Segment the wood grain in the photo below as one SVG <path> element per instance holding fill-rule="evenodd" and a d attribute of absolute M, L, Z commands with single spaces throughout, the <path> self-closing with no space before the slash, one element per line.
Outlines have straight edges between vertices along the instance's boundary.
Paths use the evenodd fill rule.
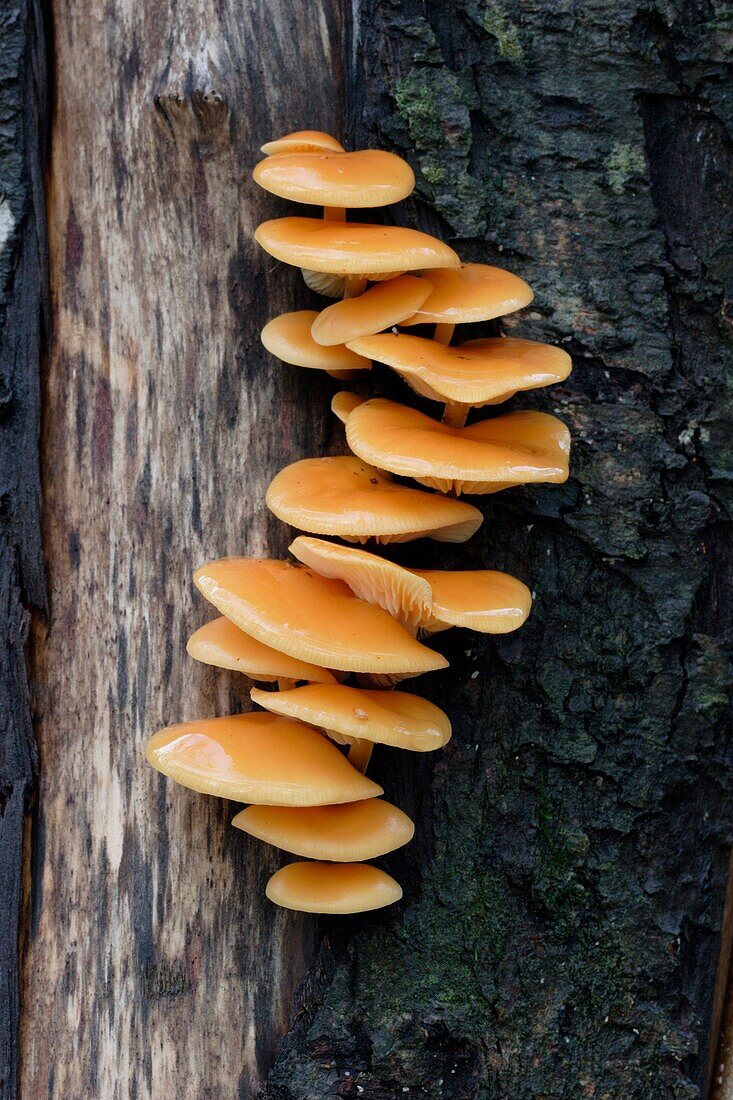
<path fill-rule="evenodd" d="M 252 228 L 285 205 L 258 191 L 248 178 L 262 142 L 277 133 L 314 124 L 338 132 L 340 125 L 339 27 L 335 0 L 98 4 L 60 0 L 54 3 L 56 96 L 48 196 L 55 335 L 44 395 L 43 466 L 50 619 L 34 631 L 34 702 L 43 769 L 33 856 L 33 908 L 24 976 L 23 1097 L 190 1098 L 254 1096 L 288 1016 L 292 991 L 313 953 L 314 924 L 270 906 L 262 890 L 279 857 L 229 826 L 235 806 L 186 793 L 149 769 L 141 752 L 147 734 L 170 721 L 249 708 L 246 682 L 196 666 L 183 651 L 188 634 L 210 616 L 189 580 L 195 565 L 224 554 L 283 552 L 287 532 L 264 513 L 264 488 L 280 465 L 327 445 L 327 381 L 274 363 L 259 344 L 259 330 L 268 317 L 311 301 L 296 272 L 277 266 L 252 245 Z"/>

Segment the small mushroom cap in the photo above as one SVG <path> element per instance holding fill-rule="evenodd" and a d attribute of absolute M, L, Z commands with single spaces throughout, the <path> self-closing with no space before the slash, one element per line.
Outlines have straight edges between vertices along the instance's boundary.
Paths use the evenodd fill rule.
<path fill-rule="evenodd" d="M 418 752 L 433 751 L 444 746 L 451 738 L 451 725 L 447 715 L 438 707 L 417 695 L 395 690 L 366 689 L 337 684 L 333 685 L 307 685 L 279 692 L 263 691 L 254 687 L 250 693 L 253 701 L 275 713 L 304 721 L 348 741 L 360 739 Z"/>
<path fill-rule="evenodd" d="M 264 144 L 261 148 L 262 152 L 269 156 L 282 154 L 299 153 L 323 153 L 344 152 L 343 146 L 332 136 L 323 132 L 310 130 L 294 132 Z"/>
<path fill-rule="evenodd" d="M 284 362 L 301 367 L 324 370 L 337 377 L 349 377 L 355 371 L 371 369 L 371 361 L 350 350 L 343 345 L 324 347 L 313 339 L 311 328 L 318 315 L 317 311 L 303 310 L 280 315 L 266 324 L 261 333 L 262 343 L 269 352 Z"/>
<path fill-rule="evenodd" d="M 412 477 L 421 483 L 444 491 L 488 493 L 511 485 L 544 482 L 558 483 L 567 480 L 570 443 L 568 428 L 554 416 L 534 411 L 516 412 L 461 428 L 453 428 L 434 420 L 418 411 L 385 399 L 373 399 L 360 405 L 350 414 L 346 426 L 347 441 L 352 451 L 365 461 L 396 474 Z"/>
<path fill-rule="evenodd" d="M 567 378 L 572 368 L 570 356 L 562 349 L 546 344 L 516 338 L 492 338 L 475 341 L 456 347 L 443 345 L 436 341 L 404 334 L 383 333 L 349 341 L 349 347 L 362 356 L 387 364 L 403 377 L 419 394 L 434 400 L 479 407 L 504 400 L 517 392 L 551 385 Z"/>
<path fill-rule="evenodd" d="M 463 571 L 415 570 L 414 574 L 428 583 L 432 592 L 431 619 L 424 624 L 428 631 L 442 630 L 449 626 L 465 627 L 479 632 L 495 634 L 508 633 L 521 627 L 529 614 L 532 602 L 530 590 L 520 580 L 502 572 L 487 570 Z"/>
<path fill-rule="evenodd" d="M 190 636 L 186 651 L 195 659 L 208 665 L 240 672 L 252 679 L 261 682 L 272 682 L 282 678 L 297 681 L 332 683 L 336 679 L 329 671 L 316 665 L 298 660 L 260 642 L 245 633 L 223 616 L 208 622 Z"/>
<path fill-rule="evenodd" d="M 327 579 L 302 566 L 287 562 L 268 559 L 229 558 L 207 564 L 194 573 L 195 583 L 204 596 L 241 629 L 264 643 L 302 660 L 338 670 L 396 674 L 416 674 L 448 666 L 445 658 L 422 645 L 382 609 L 357 598 L 343 582 Z"/>
<path fill-rule="evenodd" d="M 275 873 L 267 884 L 266 895 L 270 901 L 282 907 L 302 912 L 326 914 L 348 914 L 373 910 L 392 904 L 402 898 L 402 889 L 393 878 L 374 866 L 364 863 L 340 863 L 306 862 L 287 865 Z"/>
<path fill-rule="evenodd" d="M 403 159 L 391 153 L 379 150 L 363 150 L 355 152 L 303 152 L 269 156 L 255 167 L 253 174 L 254 181 L 266 190 L 282 198 L 308 204 L 347 208 L 375 208 L 398 202 L 407 197 L 414 188 L 415 181 L 412 169 Z"/>
<path fill-rule="evenodd" d="M 375 468 L 351 456 L 304 459 L 286 467 L 271 482 L 266 495 L 267 506 L 279 519 L 299 529 L 316 534 L 339 536 L 349 541 L 362 542 L 372 537 L 382 542 L 402 542 L 428 536 L 438 541 L 459 543 L 468 540 L 479 527 L 483 518 L 479 509 L 460 501 L 393 483 Z"/>
<path fill-rule="evenodd" d="M 379 605 L 397 619 L 415 630 L 425 621 L 429 621 L 432 602 L 431 586 L 425 579 L 410 571 L 373 553 L 306 536 L 299 536 L 289 547 L 292 554 L 321 575 L 342 580 L 362 599 Z"/>
<path fill-rule="evenodd" d="M 443 267 L 457 267 L 460 262 L 456 253 L 441 241 L 417 230 L 400 227 L 296 217 L 288 217 L 264 222 L 255 230 L 255 238 L 264 250 L 279 260 L 302 268 L 344 275 L 361 275 Z"/>
<path fill-rule="evenodd" d="M 408 843 L 414 835 L 414 824 L 404 812 L 383 799 L 366 799 L 347 804 L 306 808 L 251 806 L 241 811 L 232 821 L 234 826 L 269 844 L 296 855 L 312 859 L 342 862 L 359 861 L 377 858 Z"/>
<path fill-rule="evenodd" d="M 152 766 L 178 783 L 199 792 L 238 801 L 268 805 L 309 806 L 357 801 L 384 793 L 381 788 L 356 770 L 333 744 L 319 732 L 303 724 L 271 714 L 257 712 L 181 723 L 155 732 L 146 745 L 146 756 Z"/>
<path fill-rule="evenodd" d="M 430 296 L 414 315 L 402 324 L 409 325 L 428 323 L 473 323 L 505 315 L 525 307 L 534 299 L 533 291 L 523 279 L 503 269 L 481 264 L 466 264 L 454 270 L 441 272 L 435 279 L 431 278 L 433 289 Z"/>
<path fill-rule="evenodd" d="M 331 410 L 343 424 L 346 424 L 349 416 L 358 405 L 362 404 L 366 399 L 356 394 L 346 391 L 340 391 L 332 397 L 331 406 Z"/>
<path fill-rule="evenodd" d="M 376 284 L 359 296 L 338 302 L 319 313 L 313 324 L 312 335 L 317 343 L 329 346 L 341 344 L 376 333 L 397 324 L 412 312 L 430 294 L 430 282 L 408 274 Z"/>

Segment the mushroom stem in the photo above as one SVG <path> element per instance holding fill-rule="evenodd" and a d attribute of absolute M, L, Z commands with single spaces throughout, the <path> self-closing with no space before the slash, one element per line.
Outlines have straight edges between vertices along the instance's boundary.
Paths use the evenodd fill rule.
<path fill-rule="evenodd" d="M 374 745 L 372 741 L 362 738 L 355 739 L 349 750 L 348 759 L 352 766 L 358 770 L 361 774 L 365 774 L 367 768 L 371 757 Z"/>
<path fill-rule="evenodd" d="M 323 208 L 323 217 L 324 221 L 330 221 L 345 222 L 346 218 L 346 209 L 343 207 L 331 207 L 327 206 Z"/>
<path fill-rule="evenodd" d="M 286 691 L 295 688 L 296 684 L 296 680 L 288 677 L 277 677 L 278 691 Z"/>
<path fill-rule="evenodd" d="M 367 281 L 366 276 L 356 275 L 347 275 L 345 281 L 343 298 L 346 299 L 357 297 L 363 293 L 366 287 Z"/>
<path fill-rule="evenodd" d="M 434 336 L 434 340 L 444 345 L 449 345 L 453 336 L 456 326 L 452 323 L 437 323 L 435 329 Z"/>
<path fill-rule="evenodd" d="M 459 428 L 464 427 L 470 406 L 456 402 L 446 402 L 444 413 L 442 419 L 442 423 L 450 427 Z"/>

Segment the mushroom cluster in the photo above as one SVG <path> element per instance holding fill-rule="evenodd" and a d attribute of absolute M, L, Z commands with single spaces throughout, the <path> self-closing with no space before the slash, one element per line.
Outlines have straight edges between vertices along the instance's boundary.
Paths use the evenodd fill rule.
<path fill-rule="evenodd" d="M 251 689 L 258 712 L 177 724 L 155 733 L 146 747 L 149 763 L 185 787 L 248 804 L 232 823 L 252 836 L 303 859 L 275 872 L 265 890 L 271 901 L 287 908 L 316 913 L 354 913 L 389 905 L 403 894 L 396 880 L 369 862 L 411 841 L 415 825 L 365 773 L 375 743 L 423 752 L 441 748 L 452 736 L 449 717 L 431 702 L 394 687 L 402 680 L 448 665 L 426 642 L 430 634 L 456 626 L 499 635 L 519 628 L 529 613 L 532 595 L 522 581 L 493 570 L 453 571 L 408 569 L 354 544 L 404 542 L 422 538 L 463 543 L 479 528 L 483 514 L 459 495 L 492 493 L 519 484 L 563 481 L 568 477 L 569 431 L 556 417 L 533 411 L 518 411 L 465 425 L 470 409 L 501 403 L 518 392 L 561 382 L 570 373 L 570 358 L 559 348 L 510 337 L 477 339 L 453 346 L 454 326 L 497 318 L 528 305 L 533 291 L 515 274 L 482 264 L 464 264 L 447 244 L 413 229 L 346 220 L 346 210 L 380 207 L 406 198 L 415 186 L 412 170 L 402 158 L 376 149 L 348 153 L 332 136 L 303 130 L 268 143 L 253 179 L 276 196 L 322 208 L 322 217 L 283 217 L 260 224 L 254 237 L 272 257 L 300 268 L 308 287 L 336 301 L 320 311 L 292 312 L 269 321 L 261 335 L 266 349 L 285 363 L 327 372 L 342 383 L 379 361 L 397 372 L 417 394 L 445 406 L 441 420 L 394 401 L 337 392 L 331 408 L 344 425 L 351 455 L 306 458 L 280 470 L 267 489 L 266 504 L 277 517 L 303 532 L 289 546 L 294 561 L 230 558 L 203 565 L 194 575 L 195 585 L 220 614 L 190 637 L 187 652 L 198 661 L 243 673 L 257 683 L 276 685 L 276 690 Z M 435 326 L 432 338 L 402 330 L 416 325 Z M 424 488 L 392 479 L 395 474 Z"/>

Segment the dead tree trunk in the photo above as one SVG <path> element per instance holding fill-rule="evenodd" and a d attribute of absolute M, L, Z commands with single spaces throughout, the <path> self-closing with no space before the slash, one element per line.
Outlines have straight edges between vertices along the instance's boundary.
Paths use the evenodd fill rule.
<path fill-rule="evenodd" d="M 33 632 L 32 691 L 42 770 L 27 875 L 30 885 L 22 986 L 21 1097 L 188 1098 L 268 1095 L 273 1100 L 437 1098 L 691 1098 L 703 1094 L 715 1040 L 713 1004 L 733 812 L 728 695 L 731 685 L 730 392 L 723 278 L 731 263 L 730 69 L 724 66 L 725 11 L 709 0 L 656 8 L 637 0 L 519 4 L 519 0 L 245 0 L 187 0 L 101 8 L 89 0 L 52 0 L 55 102 L 47 192 L 54 338 L 42 395 L 43 532 L 50 610 Z M 266 137 L 306 125 L 343 133 L 349 143 L 396 148 L 416 167 L 419 194 L 399 214 L 451 240 L 465 258 L 510 266 L 535 286 L 536 300 L 511 331 L 564 344 L 576 366 L 569 383 L 530 402 L 565 418 L 576 438 L 572 478 L 564 488 L 514 490 L 485 500 L 486 523 L 464 549 L 416 543 L 394 553 L 414 566 L 495 567 L 517 574 L 537 592 L 534 612 L 523 631 L 496 641 L 454 631 L 438 637 L 452 667 L 420 685 L 452 713 L 454 741 L 430 762 L 382 750 L 373 773 L 418 823 L 417 841 L 389 862 L 406 895 L 397 912 L 322 925 L 271 909 L 262 890 L 279 857 L 229 827 L 232 807 L 176 789 L 145 767 L 141 748 L 150 729 L 171 720 L 247 707 L 246 686 L 185 659 L 185 637 L 207 617 L 188 581 L 195 564 L 228 553 L 284 554 L 289 534 L 264 512 L 264 490 L 274 471 L 295 458 L 344 447 L 326 412 L 332 384 L 272 361 L 258 343 L 265 319 L 314 302 L 296 275 L 254 251 L 252 228 L 283 205 L 255 190 L 248 174 Z M 24 603 L 41 604 L 34 446 L 39 404 L 34 388 L 45 251 L 38 187 L 38 30 L 33 6 L 22 8 L 23 35 L 0 93 L 24 122 L 13 143 L 23 150 L 8 263 L 2 267 L 2 499 L 0 636 L 5 756 L 0 781 L 1 982 L 0 1097 L 12 1097 L 17 1054 L 15 976 L 23 797 L 34 772 L 20 664 Z M 374 386 L 400 394 L 394 379 L 375 371 Z"/>

